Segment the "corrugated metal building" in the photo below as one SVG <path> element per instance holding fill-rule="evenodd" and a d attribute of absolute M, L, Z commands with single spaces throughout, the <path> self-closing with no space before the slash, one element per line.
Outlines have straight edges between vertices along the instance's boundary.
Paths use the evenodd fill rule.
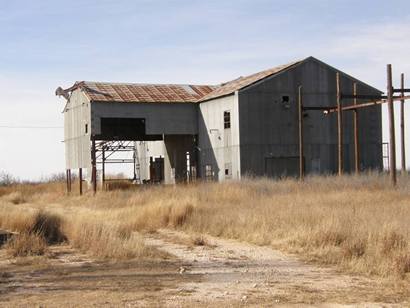
<path fill-rule="evenodd" d="M 298 174 L 298 121 L 297 96 L 298 86 L 303 85 L 304 106 L 334 106 L 336 102 L 336 72 L 340 72 L 342 93 L 353 93 L 353 83 L 357 82 L 359 94 L 380 95 L 380 91 L 310 56 L 303 60 L 277 67 L 219 85 L 180 85 L 122 84 L 87 82 L 78 82 L 71 88 L 64 114 L 65 124 L 66 169 L 86 168 L 90 175 L 91 165 L 92 139 L 104 141 L 115 140 L 138 140 L 137 146 L 142 180 L 150 180 L 152 176 L 152 162 L 160 156 L 163 160 L 163 182 L 168 183 L 185 180 L 189 174 L 210 180 L 239 179 L 244 175 L 267 176 L 273 177 Z M 307 173 L 334 173 L 337 169 L 337 136 L 336 115 L 324 116 L 322 112 L 307 110 L 304 114 L 304 127 L 305 167 Z M 382 147 L 381 106 L 374 106 L 364 111 L 358 111 L 359 118 L 360 164 L 362 169 L 382 169 Z M 353 128 L 351 112 L 344 112 L 344 170 L 353 170 Z M 352 101 L 345 100 L 344 104 L 351 105 Z"/>

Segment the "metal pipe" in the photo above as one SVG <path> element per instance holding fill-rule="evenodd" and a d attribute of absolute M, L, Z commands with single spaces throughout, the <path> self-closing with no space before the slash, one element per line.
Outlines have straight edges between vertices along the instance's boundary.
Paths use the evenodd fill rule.
<path fill-rule="evenodd" d="M 106 161 L 105 154 L 105 149 L 103 146 L 102 151 L 102 186 L 104 189 L 105 185 L 105 165 Z"/>
<path fill-rule="evenodd" d="M 81 196 L 83 193 L 83 185 L 82 187 L 83 183 L 82 172 L 82 168 L 79 168 L 79 191 Z"/>
<path fill-rule="evenodd" d="M 396 171 L 396 158 L 395 135 L 394 112 L 393 98 L 392 75 L 392 68 L 391 64 L 387 64 L 387 85 L 388 107 L 389 124 L 390 146 L 390 175 L 393 186 L 395 186 L 397 182 Z"/>
<path fill-rule="evenodd" d="M 393 93 L 402 93 L 400 94 L 404 95 L 404 92 L 410 92 L 410 89 L 408 88 L 404 88 L 404 86 L 402 86 L 401 89 L 393 89 Z"/>
<path fill-rule="evenodd" d="M 304 141 L 303 134 L 303 111 L 302 90 L 302 86 L 298 86 L 298 113 L 299 143 L 299 174 L 300 180 L 303 180 L 304 176 L 304 150 L 303 145 Z"/>
<path fill-rule="evenodd" d="M 337 120 L 338 144 L 338 172 L 339 176 L 343 174 L 343 122 L 342 109 L 340 91 L 340 75 L 338 71 L 336 74 L 336 84 L 337 106 L 337 113 L 338 111 Z"/>
<path fill-rule="evenodd" d="M 96 162 L 96 151 L 95 140 L 96 139 L 92 138 L 92 147 L 91 151 L 92 169 L 92 183 L 94 195 L 96 193 L 97 189 L 97 181 Z"/>
<path fill-rule="evenodd" d="M 68 195 L 70 193 L 69 184 L 69 172 L 67 168 L 66 171 L 66 190 Z"/>
<path fill-rule="evenodd" d="M 402 173 L 406 173 L 406 161 L 405 140 L 405 125 L 404 106 L 405 100 L 401 98 L 400 109 L 400 115 L 401 123 L 400 121 L 401 135 L 401 157 Z M 404 89 L 404 75 L 402 72 L 401 77 L 401 94 L 404 98 L 404 93 L 406 89 Z"/>
<path fill-rule="evenodd" d="M 358 124 L 358 110 L 354 108 L 353 113 L 353 117 L 354 137 L 354 143 L 355 163 L 355 173 L 358 174 L 360 170 L 359 163 L 359 143 Z M 357 83 L 353 83 L 353 92 L 356 97 L 357 94 Z M 353 103 L 356 107 L 357 103 L 357 98 L 354 98 L 354 101 Z"/>

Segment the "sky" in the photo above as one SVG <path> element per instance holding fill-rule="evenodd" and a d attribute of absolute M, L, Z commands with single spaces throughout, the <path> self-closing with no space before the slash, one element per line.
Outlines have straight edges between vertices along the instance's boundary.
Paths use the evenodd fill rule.
<path fill-rule="evenodd" d="M 63 114 L 64 100 L 55 96 L 54 91 L 59 86 L 68 87 L 78 80 L 123 82 L 216 84 L 305 57 L 313 56 L 384 91 L 386 87 L 386 63 L 393 64 L 394 84 L 398 88 L 400 72 L 407 75 L 410 83 L 410 39 L 410 16 L 407 0 L 378 1 L 374 0 L 288 0 L 284 1 L 252 0 L 219 1 L 113 0 L 13 0 L 0 0 L 0 171 L 10 173 L 21 179 L 37 180 L 50 174 L 64 171 Z M 383 110 L 383 140 L 388 141 L 388 125 L 386 109 Z M 396 105 L 396 140 L 399 141 L 399 105 Z M 406 151 L 410 154 L 410 121 L 406 128 L 407 140 Z M 410 118 L 410 107 L 406 107 L 406 119 Z M 398 144 L 398 164 L 400 167 L 400 153 Z"/>

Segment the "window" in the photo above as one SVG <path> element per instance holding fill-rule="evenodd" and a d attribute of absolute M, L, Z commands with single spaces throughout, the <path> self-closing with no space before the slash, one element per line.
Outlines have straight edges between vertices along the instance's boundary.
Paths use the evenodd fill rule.
<path fill-rule="evenodd" d="M 86 122 L 85 127 L 85 134 L 89 133 L 88 132 L 88 125 Z"/>
<path fill-rule="evenodd" d="M 224 114 L 224 127 L 225 129 L 229 129 L 231 126 L 230 115 L 230 111 L 225 111 Z"/>
<path fill-rule="evenodd" d="M 205 178 L 207 181 L 211 181 L 213 178 L 212 165 L 205 165 Z"/>
<path fill-rule="evenodd" d="M 225 179 L 229 179 L 232 178 L 232 164 L 230 163 L 226 163 L 225 166 Z"/>
<path fill-rule="evenodd" d="M 290 108 L 290 100 L 289 96 L 282 96 L 282 104 L 283 108 L 288 109 Z"/>

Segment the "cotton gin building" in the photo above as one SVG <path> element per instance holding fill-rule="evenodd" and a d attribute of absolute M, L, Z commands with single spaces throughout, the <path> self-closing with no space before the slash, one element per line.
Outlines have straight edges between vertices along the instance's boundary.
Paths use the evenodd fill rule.
<path fill-rule="evenodd" d="M 64 110 L 66 163 L 66 170 L 84 168 L 90 181 L 98 171 L 104 181 L 105 166 L 109 163 L 130 163 L 134 171 L 134 180 L 139 183 L 148 182 L 174 183 L 197 178 L 213 180 L 239 179 L 247 175 L 272 177 L 295 176 L 299 171 L 298 88 L 303 86 L 303 136 L 303 160 L 306 173 L 330 174 L 337 172 L 338 160 L 337 113 L 325 115 L 323 109 L 335 106 L 337 97 L 336 73 L 340 74 L 340 92 L 353 94 L 353 86 L 356 82 L 358 94 L 380 96 L 382 92 L 310 56 L 303 60 L 280 66 L 218 85 L 130 84 L 94 82 L 77 82 L 69 89 L 58 89 L 56 94 L 65 95 L 67 102 Z M 357 112 L 360 161 L 360 169 L 382 169 L 382 125 L 380 104 Z M 353 171 L 354 157 L 352 112 L 343 112 L 343 163 L 345 172 Z M 133 159 L 111 159 L 112 152 L 133 151 Z M 342 105 L 351 105 L 354 100 L 344 99 Z"/>

